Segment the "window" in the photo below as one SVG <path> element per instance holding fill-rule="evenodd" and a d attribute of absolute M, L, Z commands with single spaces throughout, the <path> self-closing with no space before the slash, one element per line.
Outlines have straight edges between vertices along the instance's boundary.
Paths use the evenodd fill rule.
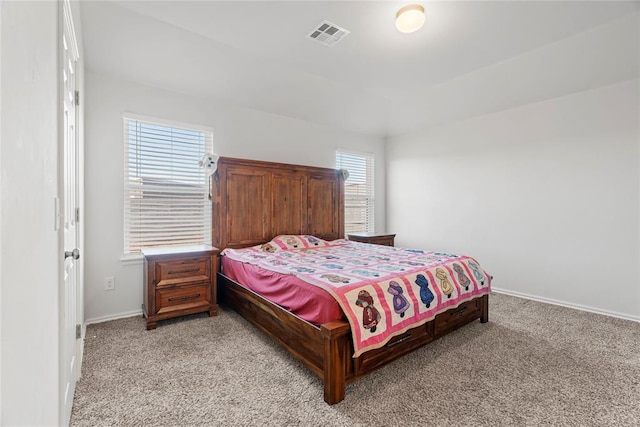
<path fill-rule="evenodd" d="M 349 176 L 345 182 L 345 233 L 369 232 L 373 232 L 375 227 L 374 214 L 375 209 L 374 196 L 374 159 L 373 154 L 350 152 L 338 150 L 336 153 L 336 165 L 338 169 L 345 169 L 349 171 Z"/>
<path fill-rule="evenodd" d="M 208 177 L 198 163 L 206 153 L 213 153 L 213 135 L 211 131 L 194 129 L 189 126 L 176 126 L 155 121 L 143 120 L 131 117 L 124 117 L 124 254 L 140 253 L 140 248 L 189 244 L 209 244 L 211 240 L 211 203 L 208 197 Z"/>

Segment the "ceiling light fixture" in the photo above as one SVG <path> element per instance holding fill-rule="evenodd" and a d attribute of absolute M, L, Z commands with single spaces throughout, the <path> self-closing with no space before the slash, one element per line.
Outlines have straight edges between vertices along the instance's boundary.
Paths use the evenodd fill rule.
<path fill-rule="evenodd" d="M 425 21 L 424 8 L 422 5 L 415 4 L 405 6 L 398 10 L 396 17 L 396 26 L 397 30 L 403 33 L 411 33 L 416 31 L 422 27 Z"/>

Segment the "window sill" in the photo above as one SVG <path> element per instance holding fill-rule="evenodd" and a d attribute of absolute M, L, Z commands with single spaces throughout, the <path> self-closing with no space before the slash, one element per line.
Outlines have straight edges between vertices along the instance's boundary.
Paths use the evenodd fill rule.
<path fill-rule="evenodd" d="M 127 255 L 123 255 L 120 259 L 121 263 L 126 266 L 133 265 L 142 265 L 144 260 L 144 258 L 142 254 L 125 254 Z"/>

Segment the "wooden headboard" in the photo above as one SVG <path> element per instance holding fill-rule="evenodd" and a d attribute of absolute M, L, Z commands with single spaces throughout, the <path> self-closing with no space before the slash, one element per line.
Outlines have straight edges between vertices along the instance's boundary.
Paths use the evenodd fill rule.
<path fill-rule="evenodd" d="M 218 161 L 218 167 L 213 177 L 212 192 L 212 244 L 221 249 L 246 247 L 264 243 L 281 234 L 302 234 L 313 235 L 326 240 L 344 238 L 344 178 L 341 171 L 333 169 L 240 159 L 220 157 Z"/>

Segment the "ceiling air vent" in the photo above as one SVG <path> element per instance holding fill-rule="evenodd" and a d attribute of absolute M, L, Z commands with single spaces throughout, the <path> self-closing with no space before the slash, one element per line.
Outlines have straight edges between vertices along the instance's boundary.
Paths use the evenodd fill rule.
<path fill-rule="evenodd" d="M 335 44 L 351 32 L 327 21 L 323 21 L 312 31 L 308 35 L 308 37 L 326 46 L 330 46 Z"/>

